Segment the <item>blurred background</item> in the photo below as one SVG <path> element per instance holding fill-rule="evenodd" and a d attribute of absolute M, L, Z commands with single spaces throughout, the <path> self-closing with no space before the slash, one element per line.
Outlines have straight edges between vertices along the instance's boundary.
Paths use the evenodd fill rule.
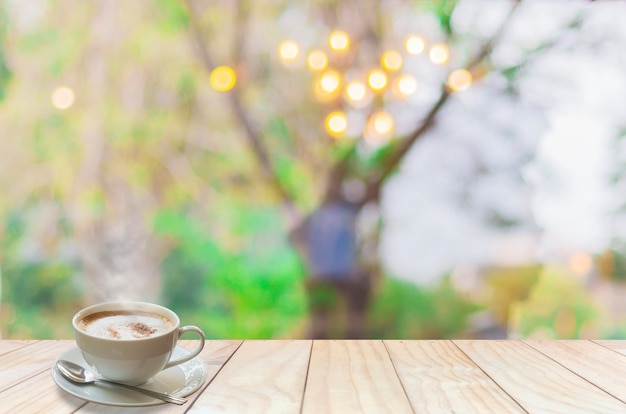
<path fill-rule="evenodd" d="M 98 302 L 123 299 L 154 301 L 173 308 L 185 324 L 199 325 L 210 338 L 287 338 L 363 336 L 373 338 L 626 338 L 626 25 L 626 3 L 610 1 L 208 0 L 77 1 L 73 0 L 0 0 L 0 338 L 72 338 L 70 318 L 81 307 Z M 345 206 L 340 246 L 311 230 L 312 218 L 329 206 Z M 320 245 L 346 265 L 326 283 L 315 248 Z M 320 335 L 311 330 L 318 310 L 330 315 Z"/>

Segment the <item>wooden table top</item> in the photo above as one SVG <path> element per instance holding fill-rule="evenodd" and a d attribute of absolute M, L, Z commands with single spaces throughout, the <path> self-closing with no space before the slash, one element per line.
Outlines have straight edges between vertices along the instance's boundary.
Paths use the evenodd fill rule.
<path fill-rule="evenodd" d="M 556 341 L 426 340 L 208 340 L 200 356 L 208 371 L 207 379 L 183 407 L 170 404 L 139 408 L 117 407 L 88 402 L 67 393 L 54 382 L 51 373 L 52 364 L 61 354 L 75 347 L 74 340 L 36 341 L 2 340 L 0 344 L 0 413 L 124 413 L 131 412 L 162 413 L 491 413 L 626 413 L 626 341 L 599 341 L 577 340 Z M 180 341 L 183 346 L 193 348 L 195 341 Z"/>

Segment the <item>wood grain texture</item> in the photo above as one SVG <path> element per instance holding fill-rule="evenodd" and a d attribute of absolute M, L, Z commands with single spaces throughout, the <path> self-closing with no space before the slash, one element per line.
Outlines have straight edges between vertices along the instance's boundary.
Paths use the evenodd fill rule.
<path fill-rule="evenodd" d="M 560 364 L 621 401 L 626 403 L 626 356 L 615 351 L 590 341 L 580 340 L 563 340 L 559 341 L 525 341 L 531 346 Z"/>
<path fill-rule="evenodd" d="M 28 345 L 31 345 L 38 341 L 20 340 L 0 340 L 0 356 L 4 354 L 15 350 Z"/>
<path fill-rule="evenodd" d="M 592 342 L 594 342 L 600 345 L 618 352 L 622 354 L 626 355 L 626 340 L 595 340 Z"/>
<path fill-rule="evenodd" d="M 187 397 L 188 402 L 181 406 L 170 404 L 164 404 L 156 406 L 142 407 L 132 408 L 132 414 L 138 414 L 145 413 L 168 414 L 185 413 L 192 407 L 195 401 L 206 387 L 241 344 L 242 340 L 208 340 L 198 357 L 203 361 L 207 369 L 207 378 L 205 383 L 199 390 Z M 78 413 L 101 414 L 127 414 L 130 408 L 107 406 L 94 403 L 89 403 L 76 412 Z M 184 340 L 177 343 L 181 346 L 191 351 L 196 348 L 198 340 Z"/>
<path fill-rule="evenodd" d="M 52 364 L 59 355 L 74 345 L 74 341 L 39 341 L 19 348 L 0 356 L 0 392 L 42 372 L 49 370 Z"/>
<path fill-rule="evenodd" d="M 91 414 L 136 413 L 347 413 L 512 413 L 526 411 L 530 413 L 626 413 L 626 368 L 625 341 L 525 341 L 505 340 L 381 341 L 377 340 L 345 341 L 272 340 L 268 341 L 208 341 L 200 357 L 207 366 L 208 378 L 204 386 L 190 396 L 190 401 L 184 406 L 165 405 L 137 408 L 111 407 L 87 402 L 69 395 L 56 386 L 50 374 L 52 363 L 65 351 L 75 346 L 75 341 L 45 341 L 0 341 L 0 385 L 0 413 L 87 413 Z M 197 341 L 181 341 L 182 346 L 194 348 Z"/>
<path fill-rule="evenodd" d="M 626 412 L 626 405 L 525 343 L 521 341 L 504 340 L 500 341 L 461 340 L 454 342 L 505 391 L 530 413 L 622 413 Z"/>
<path fill-rule="evenodd" d="M 57 413 L 61 414 L 72 413 L 77 409 L 87 403 L 83 400 L 72 396 L 57 387 L 53 381 L 49 370 L 45 370 L 7 389 L 0 394 L 0 413 Z"/>
<path fill-rule="evenodd" d="M 302 413 L 306 414 L 329 413 L 413 413 L 412 409 L 382 341 L 314 341 Z"/>
<path fill-rule="evenodd" d="M 311 350 L 311 340 L 275 340 L 273 341 L 245 341 L 193 405 L 188 413 L 299 413 L 306 379 L 309 357 Z"/>
<path fill-rule="evenodd" d="M 477 366 L 452 342 L 442 341 L 384 341 L 406 392 L 416 412 L 435 413 L 520 413 L 526 412 L 513 400 Z"/>

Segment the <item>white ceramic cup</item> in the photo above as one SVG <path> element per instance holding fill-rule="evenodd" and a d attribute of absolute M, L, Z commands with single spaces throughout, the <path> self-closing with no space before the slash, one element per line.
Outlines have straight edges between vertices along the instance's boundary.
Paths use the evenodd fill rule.
<path fill-rule="evenodd" d="M 163 370 L 190 360 L 198 355 L 204 347 L 205 337 L 201 329 L 195 326 L 188 326 L 180 327 L 179 317 L 171 310 L 162 306 L 150 303 L 132 302 L 111 302 L 98 304 L 84 308 L 75 314 L 72 321 L 77 345 L 90 367 L 100 373 L 104 378 L 114 381 L 134 385 L 144 383 Z M 171 329 L 151 335 L 147 337 L 128 339 L 116 339 L 93 335 L 80 328 L 81 321 L 88 316 L 103 311 L 133 311 L 150 314 L 154 314 L 165 318 L 171 322 Z M 195 332 L 201 340 L 195 350 L 179 358 L 171 359 L 172 354 L 180 337 L 187 332 Z"/>

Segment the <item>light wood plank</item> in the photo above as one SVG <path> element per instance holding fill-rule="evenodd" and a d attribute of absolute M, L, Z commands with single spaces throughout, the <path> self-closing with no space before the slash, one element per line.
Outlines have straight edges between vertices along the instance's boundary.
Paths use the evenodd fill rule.
<path fill-rule="evenodd" d="M 86 402 L 80 399 L 67 394 L 57 387 L 51 377 L 50 370 L 46 370 L 15 385 L 7 389 L 0 393 L 0 412 L 5 413 L 57 413 L 61 414 L 72 413 L 78 408 L 86 404 Z"/>
<path fill-rule="evenodd" d="M 272 340 L 270 341 L 245 341 L 225 365 L 188 412 L 196 413 L 299 413 L 305 384 L 311 346 L 311 340 Z"/>
<path fill-rule="evenodd" d="M 529 345 L 558 362 L 565 367 L 623 402 L 626 402 L 626 356 L 590 341 L 580 340 L 564 340 L 560 341 L 526 341 Z"/>
<path fill-rule="evenodd" d="M 0 355 L 2 355 L 10 352 L 25 346 L 31 345 L 39 341 L 35 340 L 0 340 Z"/>
<path fill-rule="evenodd" d="M 220 370 L 223 365 L 233 354 L 243 341 L 240 340 L 211 340 L 206 342 L 204 348 L 198 357 L 205 363 L 207 370 L 207 379 L 205 383 L 199 390 L 187 397 L 188 402 L 181 406 L 170 404 L 166 404 L 155 406 L 133 408 L 132 413 L 149 413 L 166 414 L 184 413 L 190 408 L 208 384 Z M 128 407 L 121 407 L 107 406 L 94 403 L 90 403 L 77 412 L 80 413 L 99 414 L 125 414 L 129 412 Z M 178 344 L 190 350 L 196 349 L 197 340 L 185 340 Z"/>
<path fill-rule="evenodd" d="M 607 348 L 611 349 L 620 353 L 626 355 L 626 340 L 595 340 L 592 342 L 594 342 Z"/>
<path fill-rule="evenodd" d="M 65 340 L 67 341 L 44 341 L 36 342 L 0 356 L 0 388 L 0 392 L 46 370 L 50 369 L 52 364 L 57 357 L 66 350 L 75 345 L 74 341 Z"/>
<path fill-rule="evenodd" d="M 510 340 L 498 341 L 460 340 L 454 342 L 482 369 L 529 413 L 544 413 L 548 412 L 561 413 L 626 413 L 626 405 L 583 379 L 523 342 Z"/>
<path fill-rule="evenodd" d="M 382 341 L 363 341 L 344 340 L 340 341 L 314 341 L 302 413 L 339 413 L 413 413 L 412 409 Z"/>
<path fill-rule="evenodd" d="M 416 412 L 437 413 L 519 413 L 526 412 L 499 387 L 452 342 L 440 340 L 441 341 L 384 341 L 408 396 Z"/>

